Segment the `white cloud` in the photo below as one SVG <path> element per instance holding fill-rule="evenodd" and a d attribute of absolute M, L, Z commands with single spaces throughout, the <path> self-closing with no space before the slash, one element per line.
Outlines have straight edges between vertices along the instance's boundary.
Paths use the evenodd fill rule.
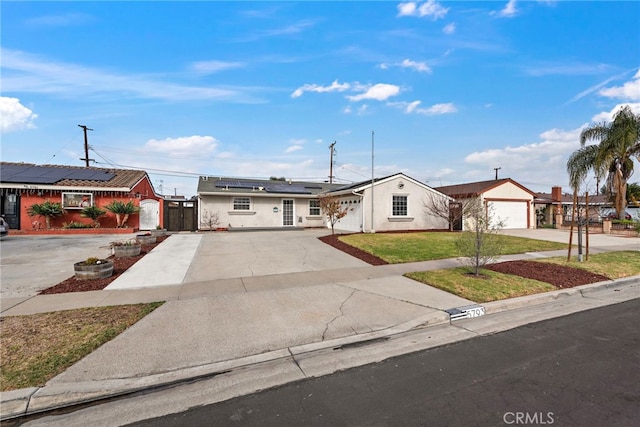
<path fill-rule="evenodd" d="M 379 83 L 372 86 L 366 87 L 364 88 L 364 92 L 360 94 L 352 96 L 347 96 L 347 100 L 348 99 L 355 102 L 363 100 L 368 99 L 383 101 L 387 99 L 400 93 L 400 88 L 395 85 Z"/>
<path fill-rule="evenodd" d="M 168 138 L 161 140 L 151 139 L 144 144 L 144 149 L 164 153 L 170 156 L 179 156 L 179 157 L 192 155 L 197 156 L 202 156 L 212 152 L 217 148 L 218 144 L 217 139 L 211 136 L 203 136 L 195 135 L 186 137 Z"/>
<path fill-rule="evenodd" d="M 401 66 L 399 67 L 412 69 L 419 72 L 431 72 L 431 70 L 428 65 L 424 62 L 418 62 L 407 59 L 404 59 L 400 65 Z"/>
<path fill-rule="evenodd" d="M 416 2 L 405 2 L 397 5 L 398 13 L 398 17 L 407 16 L 426 17 L 430 17 L 434 20 L 445 17 L 449 9 L 442 6 L 435 0 L 428 0 L 424 3 Z"/>
<path fill-rule="evenodd" d="M 640 100 L 640 69 L 634 76 L 632 80 L 627 82 L 623 86 L 601 89 L 598 93 L 599 95 L 610 98 L 614 98 L 626 100 L 631 100 L 636 101 Z"/>
<path fill-rule="evenodd" d="M 406 68 L 411 69 L 418 72 L 426 72 L 430 73 L 431 71 L 430 67 L 424 62 L 418 62 L 408 59 L 404 59 L 402 62 L 398 63 L 389 64 L 385 63 L 380 64 L 378 67 L 382 69 L 388 69 L 391 67 L 395 67 Z"/>
<path fill-rule="evenodd" d="M 54 15 L 49 15 L 41 16 L 29 19 L 25 22 L 29 26 L 39 27 L 43 26 L 50 27 L 62 27 L 80 25 L 88 24 L 94 21 L 94 18 L 90 15 L 79 13 L 68 13 L 70 14 Z"/>
<path fill-rule="evenodd" d="M 494 12 L 493 14 L 498 16 L 500 17 L 504 17 L 508 18 L 513 17 L 517 15 L 518 11 L 516 7 L 516 0 L 509 0 L 509 1 L 505 6 L 503 9 L 498 12 Z"/>
<path fill-rule="evenodd" d="M 240 68 L 244 67 L 246 64 L 242 62 L 230 62 L 211 60 L 213 61 L 203 61 L 195 62 L 191 64 L 191 69 L 198 73 L 203 74 L 210 74 L 231 69 Z"/>
<path fill-rule="evenodd" d="M 304 148 L 304 143 L 307 141 L 303 139 L 293 139 L 291 140 L 290 141 L 290 145 L 285 151 L 285 153 L 290 153 L 301 150 Z"/>
<path fill-rule="evenodd" d="M 627 103 L 623 104 L 618 104 L 609 111 L 607 112 L 602 112 L 597 114 L 592 117 L 592 122 L 610 122 L 613 120 L 613 116 L 624 106 L 628 106 L 634 114 L 640 114 L 640 103 Z"/>
<path fill-rule="evenodd" d="M 448 35 L 451 34 L 455 33 L 456 29 L 456 24 L 454 23 L 450 23 L 443 27 L 443 33 Z"/>
<path fill-rule="evenodd" d="M 13 50 L 1 48 L 0 53 L 2 60 L 1 66 L 3 73 L 2 83 L 4 92 L 20 92 L 52 94 L 63 97 L 86 98 L 93 95 L 98 96 L 110 95 L 119 101 L 125 98 L 146 98 L 179 101 L 206 99 L 219 100 L 229 100 L 239 102 L 255 102 L 259 101 L 245 93 L 246 88 L 221 88 L 202 86 L 190 86 L 160 78 L 154 75 L 130 74 L 123 74 L 61 62 L 54 62 L 40 56 Z"/>
<path fill-rule="evenodd" d="M 290 153 L 301 150 L 304 148 L 302 145 L 290 145 L 285 151 L 285 153 Z"/>
<path fill-rule="evenodd" d="M 4 133 L 35 127 L 33 121 L 39 116 L 34 113 L 28 108 L 22 105 L 18 98 L 4 97 L 0 97 L 0 130 Z"/>
<path fill-rule="evenodd" d="M 327 86 L 322 86 L 315 84 L 306 84 L 296 89 L 291 95 L 292 98 L 296 98 L 302 96 L 304 92 L 314 92 L 318 93 L 335 92 L 342 92 L 346 90 L 350 89 L 351 85 L 347 83 L 340 84 L 336 79 L 331 85 Z"/>
<path fill-rule="evenodd" d="M 453 113 L 458 111 L 453 103 L 447 103 L 435 104 L 430 107 L 426 108 L 419 108 L 422 102 L 418 100 L 409 103 L 405 102 L 398 102 L 388 103 L 390 106 L 402 108 L 406 114 L 438 115 Z"/>
<path fill-rule="evenodd" d="M 566 162 L 571 153 L 580 147 L 579 136 L 586 124 L 576 129 L 568 131 L 557 129 L 552 129 L 539 134 L 540 141 L 533 143 L 486 150 L 471 153 L 464 158 L 464 162 L 469 165 L 479 165 L 485 168 L 488 180 L 493 167 L 502 167 L 501 173 L 503 177 L 511 177 L 522 183 L 531 182 L 539 184 L 543 187 L 542 190 L 547 191 L 544 187 L 552 185 L 565 185 L 568 180 L 566 172 Z"/>

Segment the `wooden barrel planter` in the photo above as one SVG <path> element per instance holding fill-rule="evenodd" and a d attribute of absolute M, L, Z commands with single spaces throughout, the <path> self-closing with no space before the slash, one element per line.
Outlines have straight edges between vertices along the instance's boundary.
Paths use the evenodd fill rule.
<path fill-rule="evenodd" d="M 144 245 L 156 243 L 156 236 L 150 235 L 138 235 L 137 234 L 136 239 L 139 243 Z"/>
<path fill-rule="evenodd" d="M 152 236 L 157 236 L 155 237 L 164 236 L 167 234 L 167 230 L 165 229 L 155 229 L 150 231 Z"/>
<path fill-rule="evenodd" d="M 131 245 L 113 246 L 114 255 L 116 258 L 125 257 L 131 257 L 140 255 L 141 251 L 141 247 L 140 243 L 135 245 Z"/>
<path fill-rule="evenodd" d="M 110 260 L 98 260 L 99 263 L 87 265 L 85 261 L 82 261 L 74 264 L 75 277 L 79 279 L 99 279 L 111 277 L 113 273 L 113 262 Z"/>

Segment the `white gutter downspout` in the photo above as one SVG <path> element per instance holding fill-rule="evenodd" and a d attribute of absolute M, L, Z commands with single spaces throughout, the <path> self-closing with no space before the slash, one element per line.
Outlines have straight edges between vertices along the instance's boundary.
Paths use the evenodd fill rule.
<path fill-rule="evenodd" d="M 360 197 L 361 201 L 361 207 L 362 206 L 361 210 L 362 214 L 362 221 L 361 232 L 364 232 L 365 224 L 365 210 L 366 210 L 363 203 L 362 202 L 364 200 L 363 197 L 365 195 L 356 192 L 356 190 L 352 190 L 352 194 Z"/>

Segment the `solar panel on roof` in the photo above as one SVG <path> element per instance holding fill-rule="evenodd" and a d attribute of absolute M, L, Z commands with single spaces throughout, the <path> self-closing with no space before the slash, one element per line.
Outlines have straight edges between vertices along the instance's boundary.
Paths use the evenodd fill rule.
<path fill-rule="evenodd" d="M 227 180 L 226 180 L 220 180 L 215 182 L 215 186 L 218 188 L 224 188 L 229 187 L 227 188 L 246 189 L 252 189 L 264 186 L 262 182 L 252 181 Z"/>
<path fill-rule="evenodd" d="M 301 185 L 289 184 L 267 184 L 265 187 L 266 191 L 272 193 L 277 193 L 298 194 L 311 194 L 311 192 Z"/>
<path fill-rule="evenodd" d="M 115 173 L 105 171 L 101 170 L 89 169 L 54 167 L 27 165 L 3 165 L 0 171 L 0 181 L 4 182 L 19 183 L 50 184 L 54 184 L 65 179 L 97 181 L 108 181 L 115 177 Z"/>

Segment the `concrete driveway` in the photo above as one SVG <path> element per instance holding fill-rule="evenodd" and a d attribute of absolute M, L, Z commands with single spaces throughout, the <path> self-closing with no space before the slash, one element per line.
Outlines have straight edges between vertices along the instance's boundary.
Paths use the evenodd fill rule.
<path fill-rule="evenodd" d="M 234 278 L 326 270 L 369 266 L 368 264 L 331 247 L 320 241 L 318 237 L 328 234 L 328 230 L 309 229 L 298 231 L 262 231 L 211 233 L 204 234 L 195 256 L 183 281 L 185 283 Z"/>
<path fill-rule="evenodd" d="M 41 236 L 9 236 L 0 241 L 0 295 L 4 298 L 34 296 L 40 291 L 56 284 L 74 275 L 73 264 L 92 256 L 102 258 L 110 255 L 109 242 L 126 238 L 126 235 L 107 235 L 57 236 L 53 235 Z"/>

